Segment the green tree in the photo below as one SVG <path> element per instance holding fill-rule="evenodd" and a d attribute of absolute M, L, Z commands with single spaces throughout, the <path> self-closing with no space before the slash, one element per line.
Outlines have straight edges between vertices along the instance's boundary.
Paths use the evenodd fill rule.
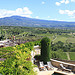
<path fill-rule="evenodd" d="M 50 39 L 47 37 L 46 37 L 42 39 L 41 42 L 41 60 L 45 63 L 48 61 L 50 61 L 50 48 L 51 50 Z"/>

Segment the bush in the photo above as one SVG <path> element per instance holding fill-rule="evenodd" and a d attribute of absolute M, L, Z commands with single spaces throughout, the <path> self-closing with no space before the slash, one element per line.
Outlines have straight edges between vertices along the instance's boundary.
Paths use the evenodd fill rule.
<path fill-rule="evenodd" d="M 12 54 L 12 56 L 9 58 L 6 59 L 5 61 L 0 64 L 0 74 L 2 74 L 2 75 L 35 75 L 35 72 L 33 71 L 33 68 L 34 66 L 32 65 L 32 62 L 30 60 L 26 60 L 31 58 L 31 51 L 30 48 L 27 47 L 26 46 L 25 44 L 17 45 L 15 47 L 12 47 L 14 52 L 14 55 Z M 30 43 L 29 45 L 33 45 Z M 27 45 L 28 45 L 28 44 Z"/>
<path fill-rule="evenodd" d="M 41 59 L 41 55 L 36 55 L 33 57 L 37 60 L 40 60 Z"/>

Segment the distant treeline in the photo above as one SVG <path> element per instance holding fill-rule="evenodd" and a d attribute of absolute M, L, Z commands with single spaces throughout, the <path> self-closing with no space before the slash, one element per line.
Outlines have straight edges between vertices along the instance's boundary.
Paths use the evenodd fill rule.
<path fill-rule="evenodd" d="M 46 34 L 47 33 L 52 34 L 56 34 L 61 35 L 63 33 L 75 33 L 74 26 L 72 30 L 72 26 L 71 28 L 61 28 L 63 29 L 59 28 L 49 28 L 35 27 L 28 27 L 14 26 L 0 26 L 0 40 L 7 38 L 12 38 L 14 36 L 18 35 L 22 37 L 23 36 L 24 37 L 28 37 L 29 36 L 30 37 L 35 36 L 35 38 L 36 38 L 38 34 Z M 43 36 L 39 37 L 40 38 Z"/>

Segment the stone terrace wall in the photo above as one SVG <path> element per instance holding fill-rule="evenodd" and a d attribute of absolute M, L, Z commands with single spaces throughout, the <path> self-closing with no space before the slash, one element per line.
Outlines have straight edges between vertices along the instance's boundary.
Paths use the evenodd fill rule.
<path fill-rule="evenodd" d="M 70 63 L 72 64 L 69 63 L 57 60 L 51 59 L 51 61 L 52 65 L 58 68 L 60 68 L 60 64 L 64 64 L 62 65 L 67 68 L 67 67 L 70 68 L 74 73 L 75 71 L 75 64 Z"/>
<path fill-rule="evenodd" d="M 67 62 L 65 63 L 75 64 L 75 61 L 67 60 L 62 60 L 58 59 L 58 61 Z"/>

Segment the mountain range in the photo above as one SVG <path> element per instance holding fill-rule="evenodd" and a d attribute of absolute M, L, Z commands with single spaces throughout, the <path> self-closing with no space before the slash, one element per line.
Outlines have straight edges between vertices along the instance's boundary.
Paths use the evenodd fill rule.
<path fill-rule="evenodd" d="M 33 27 L 75 27 L 75 22 L 71 22 L 61 21 L 47 20 L 43 20 L 39 19 L 30 18 L 18 16 L 12 16 L 10 17 L 0 18 L 0 27 L 1 25 L 6 26 L 20 26 Z"/>

